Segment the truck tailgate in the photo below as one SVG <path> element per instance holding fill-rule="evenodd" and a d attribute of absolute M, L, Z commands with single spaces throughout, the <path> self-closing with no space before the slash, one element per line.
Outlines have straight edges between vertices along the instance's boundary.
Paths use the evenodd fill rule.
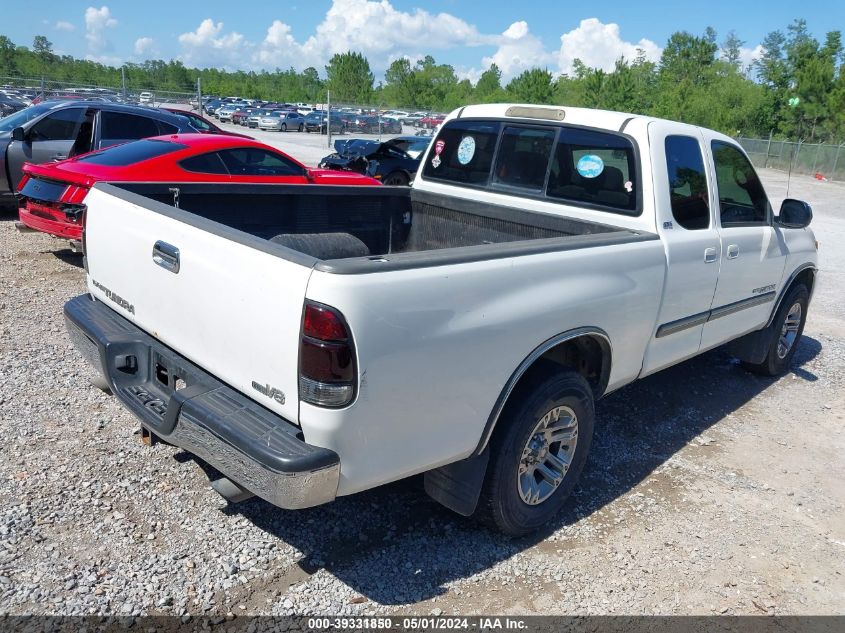
<path fill-rule="evenodd" d="M 89 290 L 91 294 L 168 346 L 239 391 L 292 422 L 298 423 L 298 352 L 303 303 L 314 260 L 304 257 L 294 262 L 245 244 L 244 240 L 209 232 L 208 226 L 219 227 L 222 234 L 233 230 L 204 220 L 194 220 L 190 214 L 148 200 L 136 205 L 133 195 L 115 196 L 113 186 L 97 186 L 88 194 L 85 237 Z M 166 213 L 150 210 L 157 205 Z"/>

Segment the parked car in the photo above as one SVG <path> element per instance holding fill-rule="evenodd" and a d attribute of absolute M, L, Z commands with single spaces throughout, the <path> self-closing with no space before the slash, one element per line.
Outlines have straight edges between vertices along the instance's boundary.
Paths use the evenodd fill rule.
<path fill-rule="evenodd" d="M 110 186 L 91 192 L 87 211 L 86 244 L 88 293 L 68 301 L 63 312 L 71 339 L 115 396 L 139 418 L 145 434 L 193 452 L 222 474 L 211 485 L 233 502 L 253 494 L 286 509 L 306 508 L 424 472 L 425 492 L 460 515 L 476 515 L 514 537 L 548 527 L 575 487 L 590 452 L 597 398 L 724 343 L 750 370 L 770 377 L 787 372 L 799 346 L 816 278 L 818 257 L 809 204 L 787 198 L 776 216 L 748 156 L 733 138 L 700 127 L 631 114 L 559 107 L 492 104 L 462 107 L 451 114 L 428 149 L 412 188 L 281 188 L 275 193 L 245 185 L 233 193 L 212 184 L 181 192 L 180 210 L 162 205 L 169 185 Z"/>
<path fill-rule="evenodd" d="M 232 112 L 231 117 L 231 122 L 235 125 L 246 125 L 246 118 L 251 114 L 257 110 L 258 108 L 250 106 L 248 107 L 241 107 Z"/>
<path fill-rule="evenodd" d="M 285 132 L 289 130 L 303 131 L 305 127 L 304 121 L 304 117 L 297 112 L 293 111 L 274 111 L 268 115 L 264 116 L 258 120 L 258 127 L 261 129 Z"/>
<path fill-rule="evenodd" d="M 80 240 L 82 232 L 82 206 L 91 187 L 98 181 L 118 182 L 229 183 L 359 185 L 378 185 L 379 181 L 368 176 L 307 167 L 283 152 L 252 139 L 229 135 L 178 134 L 150 138 L 123 144 L 55 163 L 42 165 L 25 164 L 19 190 L 19 220 L 28 228 L 71 240 Z"/>
<path fill-rule="evenodd" d="M 221 99 L 212 99 L 205 102 L 203 108 L 206 114 L 213 116 L 214 111 L 218 108 L 225 104 Z"/>
<path fill-rule="evenodd" d="M 206 134 L 223 134 L 245 138 L 253 138 L 247 135 L 223 129 L 207 119 L 193 112 L 174 108 L 162 108 L 162 109 L 187 118 L 193 128 L 198 132 Z"/>
<path fill-rule="evenodd" d="M 29 105 L 18 97 L 3 93 L 0 93 L 0 118 L 4 117 L 24 109 Z"/>
<path fill-rule="evenodd" d="M 394 186 L 401 186 L 410 184 L 419 168 L 421 160 L 420 151 L 414 157 L 406 150 L 412 146 L 409 138 L 416 142 L 431 140 L 415 137 L 400 137 L 382 143 L 378 141 L 361 139 L 338 140 L 334 144 L 335 152 L 323 158 L 319 164 L 321 168 L 347 170 L 370 175 L 387 185 Z"/>
<path fill-rule="evenodd" d="M 232 121 L 232 116 L 234 112 L 238 110 L 240 106 L 233 104 L 227 104 L 218 109 L 215 113 L 215 116 L 222 122 Z"/>
<path fill-rule="evenodd" d="M 258 109 L 257 109 L 247 116 L 245 120 L 245 125 L 249 128 L 258 128 L 258 122 L 262 117 L 270 115 L 274 111 L 263 107 Z"/>
<path fill-rule="evenodd" d="M 327 134 L 328 125 L 327 124 L 327 115 L 324 113 L 313 112 L 305 116 L 304 120 L 305 132 L 315 132 Z M 344 123 L 340 117 L 332 113 L 331 120 L 331 128 L 332 134 L 342 134 L 345 129 Z"/>
<path fill-rule="evenodd" d="M 419 120 L 418 126 L 427 129 L 432 129 L 436 128 L 442 124 L 445 118 L 445 115 L 437 114 L 431 114 Z"/>
<path fill-rule="evenodd" d="M 195 132 L 187 117 L 152 108 L 118 104 L 105 101 L 72 100 L 70 101 L 46 102 L 31 106 L 0 120 L 0 199 L 11 200 L 20 182 L 24 163 L 42 163 L 61 160 L 131 140 L 164 134 Z"/>
<path fill-rule="evenodd" d="M 406 125 L 411 125 L 415 127 L 419 127 L 419 122 L 429 114 L 421 111 L 419 112 L 415 112 L 401 117 L 401 122 Z"/>
<path fill-rule="evenodd" d="M 153 102 L 154 97 L 153 93 L 149 92 L 141 92 L 138 100 L 140 104 L 148 104 Z"/>

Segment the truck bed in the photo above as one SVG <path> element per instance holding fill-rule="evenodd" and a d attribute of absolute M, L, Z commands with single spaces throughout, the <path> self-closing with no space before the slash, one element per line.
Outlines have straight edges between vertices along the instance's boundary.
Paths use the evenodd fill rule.
<path fill-rule="evenodd" d="M 174 204 L 190 214 L 262 240 L 270 240 L 319 260 L 318 269 L 341 273 L 372 271 L 374 261 L 400 268 L 488 259 L 492 257 L 610 244 L 656 237 L 619 227 L 462 199 L 397 187 L 372 188 L 367 187 L 189 184 L 123 183 L 108 187 L 110 193 L 166 214 L 173 213 Z M 215 226 L 203 223 L 203 228 L 214 231 Z M 176 212 L 184 222 L 185 215 Z"/>

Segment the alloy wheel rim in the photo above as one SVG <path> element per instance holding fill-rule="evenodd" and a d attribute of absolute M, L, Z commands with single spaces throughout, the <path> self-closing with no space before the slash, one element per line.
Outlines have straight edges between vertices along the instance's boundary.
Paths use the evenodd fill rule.
<path fill-rule="evenodd" d="M 528 505 L 537 505 L 545 501 L 558 489 L 570 468 L 577 444 L 578 422 L 575 412 L 569 407 L 561 405 L 554 408 L 541 417 L 528 439 L 522 451 L 517 472 L 517 488 L 521 499 Z"/>
<path fill-rule="evenodd" d="M 791 307 L 784 321 L 778 342 L 777 351 L 778 357 L 781 359 L 785 358 L 792 348 L 798 336 L 802 315 L 802 308 L 800 303 L 796 302 Z"/>

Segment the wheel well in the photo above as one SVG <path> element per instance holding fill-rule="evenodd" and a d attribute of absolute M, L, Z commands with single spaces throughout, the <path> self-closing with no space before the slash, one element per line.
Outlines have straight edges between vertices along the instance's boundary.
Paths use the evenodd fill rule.
<path fill-rule="evenodd" d="M 792 286 L 801 283 L 805 285 L 810 293 L 812 294 L 815 277 L 815 270 L 812 268 L 807 268 L 800 273 L 795 279 L 791 285 Z"/>
<path fill-rule="evenodd" d="M 498 419 L 508 406 L 523 397 L 525 390 L 529 390 L 539 377 L 552 371 L 573 370 L 584 376 L 591 388 L 596 400 L 603 395 L 608 383 L 612 359 L 609 339 L 601 333 L 590 331 L 561 341 L 526 358 L 529 366 L 520 365 L 504 388 L 488 420 L 479 442 L 476 453 L 484 449 L 497 426 Z"/>

